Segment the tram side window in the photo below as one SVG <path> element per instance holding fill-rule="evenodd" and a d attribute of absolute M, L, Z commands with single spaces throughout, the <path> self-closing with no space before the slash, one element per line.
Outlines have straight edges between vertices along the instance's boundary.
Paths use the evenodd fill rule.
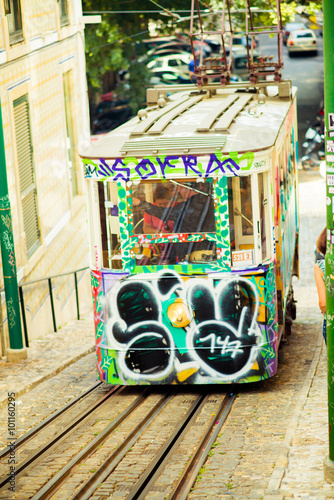
<path fill-rule="evenodd" d="M 120 229 L 118 211 L 118 199 L 117 184 L 110 182 L 99 182 L 99 199 L 100 209 L 101 229 L 103 260 L 103 267 L 113 269 L 121 269 L 122 265 L 120 239 Z"/>
<path fill-rule="evenodd" d="M 135 249 L 137 265 L 164 264 L 176 264 L 180 262 L 199 262 L 216 260 L 216 251 L 214 242 L 206 240 L 205 233 L 212 233 L 216 232 L 215 224 L 213 194 L 213 181 L 209 179 L 200 183 L 190 181 L 173 181 L 159 182 L 143 181 L 138 185 L 132 187 L 133 213 L 133 234 L 156 235 L 162 238 L 170 233 L 182 235 L 172 242 L 160 242 L 155 245 L 147 243 Z M 195 239 L 186 237 L 192 233 L 202 233 Z"/>
<path fill-rule="evenodd" d="M 233 263 L 236 262 L 233 258 L 233 251 L 237 252 L 247 250 L 254 250 L 253 210 L 252 205 L 251 176 L 241 177 L 228 178 L 229 208 L 230 240 L 231 244 L 232 258 Z"/>
<path fill-rule="evenodd" d="M 287 206 L 287 171 L 286 173 L 287 168 L 284 147 L 279 156 L 280 166 L 280 173 L 281 175 L 280 184 L 282 211 L 282 215 L 285 215 L 285 213 Z"/>
<path fill-rule="evenodd" d="M 263 173 L 258 173 L 258 194 L 259 198 L 260 218 L 260 233 L 261 243 L 262 261 L 266 260 L 270 254 L 270 236 L 268 232 L 269 230 L 269 208 L 268 197 L 267 174 Z"/>

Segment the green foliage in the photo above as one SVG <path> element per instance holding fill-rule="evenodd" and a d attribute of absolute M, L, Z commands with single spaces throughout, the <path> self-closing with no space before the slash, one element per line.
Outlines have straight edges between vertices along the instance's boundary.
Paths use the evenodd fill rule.
<path fill-rule="evenodd" d="M 130 107 L 135 115 L 140 108 L 145 106 L 146 102 L 146 89 L 149 85 L 150 73 L 146 66 L 140 63 L 136 60 L 131 61 L 128 67 L 129 77 L 126 81 L 126 83 L 119 86 L 118 91 L 126 98 L 130 99 Z"/>
<path fill-rule="evenodd" d="M 117 89 L 117 93 L 130 98 L 132 110 L 136 112 L 145 102 L 145 93 L 149 80 L 149 75 L 146 67 L 137 62 L 140 53 L 138 49 L 140 41 L 149 37 L 149 28 L 150 22 L 155 23 L 155 30 L 158 35 L 173 35 L 178 31 L 189 32 L 190 21 L 188 12 L 181 12 L 177 13 L 172 11 L 189 11 L 191 6 L 191 0 L 159 0 L 159 6 L 149 0 L 143 0 L 139 3 L 134 0 L 83 0 L 83 14 L 98 13 L 102 16 L 101 24 L 87 24 L 85 30 L 87 77 L 90 93 L 102 93 L 103 76 L 108 73 L 112 75 L 111 82 L 116 82 L 116 74 L 121 70 L 129 70 L 129 79 Z M 283 23 L 294 19 L 295 12 L 302 7 L 304 13 L 310 15 L 322 6 L 321 0 L 301 0 L 298 4 L 294 1 L 287 0 L 281 3 L 281 10 Z M 200 0 L 200 7 L 204 15 L 203 20 L 205 29 L 213 30 L 220 25 L 221 11 L 223 4 L 222 0 Z M 251 6 L 258 8 L 259 12 L 253 15 L 255 25 L 276 25 L 275 0 L 251 0 Z M 245 6 L 245 0 L 232 0 L 231 7 L 234 12 L 233 17 L 234 27 L 245 30 L 245 16 L 243 10 Z M 139 10 L 156 12 L 139 14 L 134 12 Z"/>
<path fill-rule="evenodd" d="M 207 467 L 203 466 L 200 470 L 197 477 L 195 482 L 197 483 L 200 482 L 203 476 L 206 472 L 207 471 Z"/>
<path fill-rule="evenodd" d="M 88 83 L 91 88 L 97 90 L 101 89 L 101 77 L 109 70 L 118 71 L 127 64 L 122 52 L 121 34 L 117 26 L 111 26 L 103 20 L 101 24 L 97 25 L 87 25 L 85 31 L 86 59 Z"/>

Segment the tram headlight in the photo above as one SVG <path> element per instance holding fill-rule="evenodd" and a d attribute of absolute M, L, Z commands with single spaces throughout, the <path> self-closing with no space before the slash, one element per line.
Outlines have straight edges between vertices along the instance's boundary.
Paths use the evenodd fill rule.
<path fill-rule="evenodd" d="M 191 320 L 188 308 L 187 307 L 180 298 L 178 298 L 171 304 L 170 304 L 167 310 L 167 316 L 173 326 L 178 327 L 184 327 L 189 324 Z"/>

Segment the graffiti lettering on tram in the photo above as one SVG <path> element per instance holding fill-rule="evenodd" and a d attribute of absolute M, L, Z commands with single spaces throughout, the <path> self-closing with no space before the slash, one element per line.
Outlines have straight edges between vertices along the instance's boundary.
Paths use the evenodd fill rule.
<path fill-rule="evenodd" d="M 196 278 L 185 281 L 175 271 L 162 271 L 146 280 L 125 279 L 112 287 L 105 298 L 106 336 L 100 347 L 112 350 L 115 354 L 116 360 L 115 364 L 127 379 L 146 382 L 166 379 L 170 382 L 181 373 L 190 370 L 191 374 L 199 379 L 209 375 L 221 381 L 228 381 L 245 375 L 253 369 L 254 363 L 260 365 L 261 345 L 268 342 L 257 321 L 260 304 L 260 294 L 252 281 L 236 276 L 217 282 Z M 177 328 L 170 318 L 170 306 L 176 303 L 182 305 L 186 318 L 190 318 L 182 328 Z"/>
<path fill-rule="evenodd" d="M 166 178 L 167 176 L 174 175 L 180 177 L 191 177 L 206 178 L 213 175 L 219 177 L 229 173 L 236 176 L 241 172 L 250 170 L 253 164 L 254 158 L 254 152 L 249 152 L 239 155 L 236 153 L 230 153 L 229 157 L 224 157 L 220 150 L 205 157 L 169 155 L 155 157 L 151 156 L 139 160 L 135 158 L 118 158 L 114 160 L 106 160 L 102 158 L 99 160 L 84 159 L 85 177 L 89 178 L 104 179 L 115 181 L 143 180 L 150 179 Z"/>

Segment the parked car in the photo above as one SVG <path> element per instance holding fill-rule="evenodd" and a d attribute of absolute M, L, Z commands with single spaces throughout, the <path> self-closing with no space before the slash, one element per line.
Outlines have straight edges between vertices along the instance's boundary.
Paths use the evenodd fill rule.
<path fill-rule="evenodd" d="M 139 58 L 138 61 L 147 65 L 149 62 L 159 57 L 171 55 L 185 55 L 189 57 L 190 53 L 183 50 L 176 50 L 172 48 L 166 47 L 168 48 L 162 48 L 151 52 L 151 50 L 144 58 L 143 56 L 140 60 Z"/>
<path fill-rule="evenodd" d="M 185 54 L 176 54 L 158 57 L 147 64 L 147 68 L 152 71 L 168 71 L 172 72 L 176 76 L 189 77 L 189 71 L 188 67 L 190 60 L 190 54 Z"/>
<path fill-rule="evenodd" d="M 113 130 L 124 123 L 132 117 L 132 112 L 130 106 L 124 105 L 126 106 L 120 106 L 117 108 L 111 109 L 108 111 L 100 113 L 94 120 L 91 132 L 93 136 L 94 135 L 105 133 Z"/>
<path fill-rule="evenodd" d="M 155 48 L 147 52 L 147 53 L 143 60 L 148 61 L 154 59 L 163 55 L 171 55 L 175 53 L 181 53 L 179 52 L 187 53 L 189 56 L 191 53 L 191 48 L 190 44 L 186 44 L 182 42 L 169 42 L 171 43 L 164 44 Z"/>
<path fill-rule="evenodd" d="M 170 36 L 172 37 L 158 37 L 146 39 L 141 42 L 138 42 L 139 44 L 142 43 L 148 51 L 156 48 L 167 43 L 177 43 L 180 41 L 174 36 Z"/>
<path fill-rule="evenodd" d="M 283 41 L 284 45 L 286 45 L 288 37 L 292 31 L 301 30 L 305 29 L 305 25 L 302 23 L 291 22 L 286 24 L 283 30 Z"/>
<path fill-rule="evenodd" d="M 159 37 L 148 39 L 142 41 L 143 46 L 146 48 L 147 52 L 145 56 L 141 58 L 143 59 L 150 58 L 154 57 L 157 51 L 164 50 L 168 49 L 172 51 L 185 51 L 191 53 L 191 46 L 189 37 L 185 35 L 179 35 L 172 37 Z M 211 54 L 212 50 L 211 46 L 204 41 L 202 42 L 194 38 L 193 42 L 195 50 L 199 50 L 202 45 L 203 51 L 204 58 L 205 57 Z M 140 44 L 138 43 L 137 47 L 139 48 Z"/>
<path fill-rule="evenodd" d="M 248 80 L 249 78 L 248 63 L 247 52 L 245 49 L 242 51 L 232 52 L 232 63 L 233 67 L 232 68 L 233 74 L 239 76 L 243 80 Z M 261 57 L 260 53 L 255 49 L 253 52 L 253 60 L 256 61 L 260 57 Z"/>
<path fill-rule="evenodd" d="M 151 74 L 150 85 L 170 85 L 187 84 L 192 83 L 190 79 L 188 74 L 175 74 L 175 72 L 170 70 L 161 70 L 157 69 L 152 71 Z"/>
<path fill-rule="evenodd" d="M 287 43 L 288 55 L 291 57 L 293 53 L 307 52 L 311 52 L 317 55 L 318 45 L 317 38 L 313 31 L 309 29 L 303 29 L 305 30 L 292 31 L 289 36 Z"/>
<path fill-rule="evenodd" d="M 243 52 L 246 50 L 247 46 L 247 36 L 242 33 L 237 33 L 239 34 L 234 34 L 232 38 L 232 52 L 234 53 L 239 52 Z M 227 36 L 225 40 L 225 47 L 226 51 L 230 51 L 230 45 L 231 37 Z M 257 48 L 258 44 L 257 38 L 253 38 L 253 49 Z M 251 47 L 251 37 L 249 36 L 248 41 L 248 45 L 250 49 Z"/>
<path fill-rule="evenodd" d="M 125 106 L 129 104 L 129 100 L 127 99 L 120 99 L 116 98 L 118 99 L 107 100 L 99 102 L 96 107 L 95 112 L 96 115 L 99 115 L 104 112 L 118 108 L 116 109 L 118 109 Z"/>
<path fill-rule="evenodd" d="M 208 41 L 203 40 L 203 41 L 199 38 L 194 36 L 193 41 L 194 50 L 199 52 L 202 48 L 203 53 L 203 57 L 209 56 L 213 50 Z M 190 45 L 190 39 L 188 35 L 186 34 L 178 34 L 177 37 L 180 41 L 181 42 L 186 43 Z"/>
<path fill-rule="evenodd" d="M 214 53 L 219 53 L 221 48 L 221 41 L 220 41 L 213 39 L 206 39 L 205 41 L 209 46 L 213 54 Z"/>

